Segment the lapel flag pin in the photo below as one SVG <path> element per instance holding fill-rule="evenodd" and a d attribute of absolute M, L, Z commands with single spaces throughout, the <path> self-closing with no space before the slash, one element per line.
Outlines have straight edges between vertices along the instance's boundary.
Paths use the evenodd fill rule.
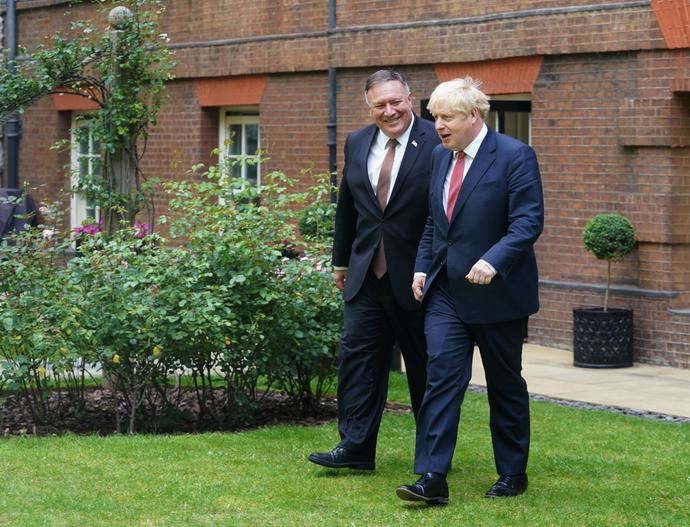
<path fill-rule="evenodd" d="M 411 141 L 411 142 L 414 147 L 417 147 L 418 145 L 416 141 L 414 140 Z"/>

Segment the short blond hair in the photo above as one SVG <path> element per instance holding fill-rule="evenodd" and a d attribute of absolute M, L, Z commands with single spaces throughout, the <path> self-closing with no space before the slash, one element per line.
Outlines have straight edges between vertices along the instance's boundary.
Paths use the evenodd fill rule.
<path fill-rule="evenodd" d="M 434 90 L 431 95 L 427 108 L 431 114 L 435 116 L 444 111 L 451 111 L 465 114 L 469 114 L 474 107 L 480 112 L 482 120 L 486 120 L 489 112 L 489 97 L 480 90 L 481 82 L 468 76 L 467 77 L 455 79 L 441 83 Z"/>

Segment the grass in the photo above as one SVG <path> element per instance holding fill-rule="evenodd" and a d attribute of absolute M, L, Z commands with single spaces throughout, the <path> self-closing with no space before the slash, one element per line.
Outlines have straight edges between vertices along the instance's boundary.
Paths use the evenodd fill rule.
<path fill-rule="evenodd" d="M 414 423 L 411 415 L 386 413 L 381 429 L 375 473 L 323 469 L 305 461 L 309 451 L 332 448 L 337 438 L 336 424 L 313 427 L 283 426 L 240 433 L 163 436 L 12 438 L 0 440 L 0 526 L 32 526 L 367 526 L 447 525 L 480 526 L 690 526 L 690 425 L 659 422 L 604 412 L 561 407 L 547 402 L 532 402 L 533 439 L 529 465 L 530 487 L 526 495 L 510 500 L 486 500 L 481 496 L 495 479 L 485 394 L 467 393 L 454 468 L 449 477 L 451 504 L 446 507 L 429 507 L 405 504 L 394 495 L 397 485 L 413 482 Z M 391 381 L 391 400 L 406 400 L 405 382 L 397 375 Z"/>

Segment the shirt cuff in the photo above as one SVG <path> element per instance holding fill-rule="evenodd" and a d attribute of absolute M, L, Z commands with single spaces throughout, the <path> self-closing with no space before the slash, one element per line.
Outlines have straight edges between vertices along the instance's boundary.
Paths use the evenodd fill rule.
<path fill-rule="evenodd" d="M 480 259 L 479 261 L 483 262 L 486 266 L 490 268 L 490 269 L 494 274 L 498 274 L 495 268 L 488 262 L 486 260 Z"/>
<path fill-rule="evenodd" d="M 424 278 L 426 277 L 426 273 L 420 272 L 415 272 L 413 276 L 413 278 L 423 277 Z"/>
<path fill-rule="evenodd" d="M 334 266 L 333 265 L 333 270 L 336 271 L 347 271 L 348 269 L 348 267 Z"/>

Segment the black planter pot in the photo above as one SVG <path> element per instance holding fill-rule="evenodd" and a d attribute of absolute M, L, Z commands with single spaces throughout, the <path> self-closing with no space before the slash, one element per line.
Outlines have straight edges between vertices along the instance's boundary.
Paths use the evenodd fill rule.
<path fill-rule="evenodd" d="M 580 367 L 603 368 L 614 368 L 629 367 L 633 365 L 633 310 L 610 308 L 606 311 L 601 308 L 578 308 L 573 310 L 574 320 L 573 330 L 574 346 L 574 365 Z"/>

